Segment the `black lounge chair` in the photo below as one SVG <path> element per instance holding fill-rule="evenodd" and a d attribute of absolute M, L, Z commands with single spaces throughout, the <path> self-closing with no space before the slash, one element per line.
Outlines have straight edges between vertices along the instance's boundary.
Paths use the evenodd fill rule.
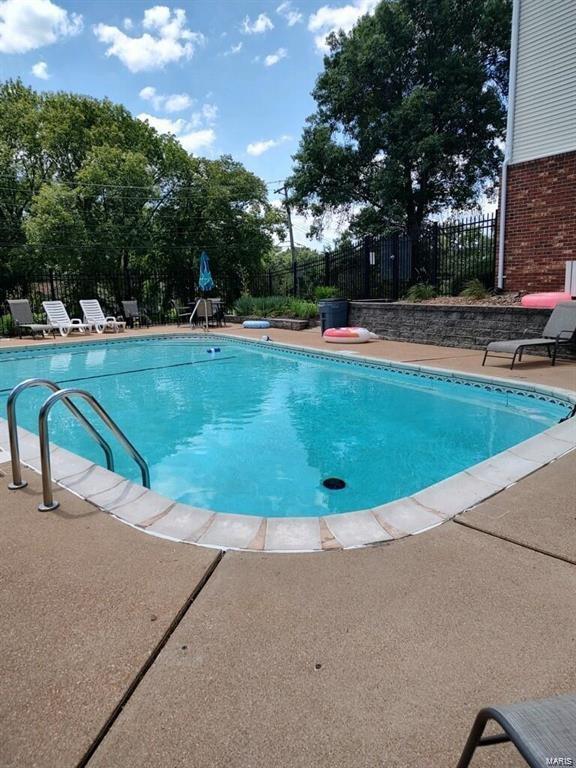
<path fill-rule="evenodd" d="M 151 323 L 149 318 L 145 311 L 139 309 L 137 300 L 123 300 L 122 303 L 124 317 L 129 328 L 134 328 L 136 322 L 140 328 L 143 324 L 148 327 Z"/>
<path fill-rule="evenodd" d="M 174 309 L 176 313 L 176 317 L 177 325 L 186 324 L 190 323 L 190 319 L 194 313 L 194 309 L 190 309 L 191 304 L 187 307 L 183 305 L 177 300 L 173 299 L 171 302 Z"/>
<path fill-rule="evenodd" d="M 511 369 L 513 369 L 517 356 L 520 363 L 525 348 L 544 348 L 551 359 L 551 364 L 555 365 L 559 345 L 573 343 L 576 333 L 576 301 L 559 303 L 551 314 L 540 338 L 528 338 L 505 341 L 497 341 L 491 342 L 487 345 L 482 365 L 484 365 L 488 356 L 500 357 L 512 355 Z"/>
<path fill-rule="evenodd" d="M 33 337 L 39 334 L 45 336 L 50 332 L 55 336 L 56 329 L 51 325 L 47 324 L 40 324 L 35 322 L 29 301 L 25 299 L 17 300 L 6 300 L 15 326 L 19 333 L 19 337 L 22 338 L 24 328 L 29 331 Z"/>
<path fill-rule="evenodd" d="M 477 747 L 510 742 L 515 746 L 530 768 L 541 768 L 545 766 L 576 766 L 576 694 L 571 694 L 547 699 L 526 701 L 503 706 L 485 708 L 478 713 L 456 768 L 468 768 Z M 499 724 L 504 732 L 491 736 L 482 736 L 488 720 L 492 720 Z"/>

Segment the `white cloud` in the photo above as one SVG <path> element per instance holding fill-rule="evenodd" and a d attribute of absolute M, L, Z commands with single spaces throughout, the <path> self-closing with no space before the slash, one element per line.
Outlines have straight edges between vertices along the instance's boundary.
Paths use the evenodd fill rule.
<path fill-rule="evenodd" d="M 168 113 L 180 112 L 192 106 L 194 100 L 186 93 L 181 93 L 179 94 L 172 94 L 165 97 L 164 108 Z"/>
<path fill-rule="evenodd" d="M 50 74 L 48 72 L 48 68 L 47 63 L 43 61 L 40 61 L 32 66 L 31 71 L 33 75 L 40 79 L 47 80 L 50 78 Z"/>
<path fill-rule="evenodd" d="M 182 146 L 190 153 L 197 152 L 203 149 L 210 149 L 213 145 L 216 139 L 215 131 L 211 128 L 190 132 L 177 137 Z"/>
<path fill-rule="evenodd" d="M 278 139 L 262 140 L 248 144 L 246 151 L 249 155 L 257 157 L 261 155 L 269 150 L 286 142 L 291 141 L 292 137 L 288 135 L 283 135 Z"/>
<path fill-rule="evenodd" d="M 218 113 L 218 108 L 215 104 L 206 103 L 202 105 L 201 110 L 192 113 L 190 120 L 190 127 L 197 128 L 200 126 L 210 126 L 215 124 Z"/>
<path fill-rule="evenodd" d="M 291 0 L 287 0 L 281 3 L 276 9 L 276 12 L 285 19 L 290 27 L 303 21 L 303 15 L 298 10 L 293 8 Z"/>
<path fill-rule="evenodd" d="M 287 50 L 283 48 L 279 48 L 275 53 L 267 55 L 264 60 L 264 64 L 267 68 L 276 64 L 281 60 L 287 57 Z"/>
<path fill-rule="evenodd" d="M 191 107 L 195 100 L 186 93 L 174 94 L 158 94 L 155 87 L 150 86 L 146 86 L 138 94 L 143 100 L 151 102 L 157 111 L 163 110 L 169 113 L 179 112 Z"/>
<path fill-rule="evenodd" d="M 227 56 L 239 54 L 242 49 L 244 43 L 240 42 L 236 45 L 232 45 L 228 50 L 224 52 L 223 56 Z"/>
<path fill-rule="evenodd" d="M 76 35 L 81 32 L 83 25 L 81 15 L 67 11 L 49 0 L 0 0 L 0 53 L 11 54 L 24 53 L 54 43 L 60 38 Z"/>
<path fill-rule="evenodd" d="M 168 118 L 164 118 L 148 114 L 149 113 L 141 113 L 136 116 L 141 121 L 146 122 L 160 133 L 177 135 L 181 133 L 187 125 L 187 121 L 182 118 L 179 118 L 175 120 Z"/>
<path fill-rule="evenodd" d="M 275 27 L 269 17 L 265 14 L 261 12 L 254 22 L 251 22 L 249 16 L 244 19 L 241 30 L 244 34 L 261 34 Z"/>
<path fill-rule="evenodd" d="M 317 50 L 323 54 L 329 51 L 325 38 L 332 32 L 340 30 L 348 33 L 362 16 L 373 12 L 378 4 L 379 0 L 354 0 L 350 4 L 338 7 L 324 6 L 309 17 L 308 30 L 315 33 L 314 39 Z"/>
<path fill-rule="evenodd" d="M 194 32 L 186 27 L 186 12 L 180 8 L 172 10 L 165 6 L 155 6 L 145 10 L 142 25 L 147 31 L 140 37 L 129 37 L 117 27 L 99 24 L 94 27 L 94 32 L 99 41 L 109 46 L 106 51 L 106 56 L 116 56 L 132 72 L 137 72 L 163 68 L 166 64 L 193 57 L 195 46 L 204 42 L 204 36 L 200 33 Z"/>
<path fill-rule="evenodd" d="M 211 148 L 216 140 L 216 132 L 212 126 L 216 121 L 218 110 L 216 105 L 205 103 L 199 111 L 193 113 L 188 120 L 183 118 L 173 119 L 160 117 L 144 113 L 138 114 L 137 118 L 147 123 L 161 133 L 174 135 L 187 152 L 197 152 L 202 149 L 207 150 Z"/>
<path fill-rule="evenodd" d="M 153 101 L 156 97 L 156 88 L 151 86 L 143 87 L 139 93 L 140 98 L 147 101 Z"/>
<path fill-rule="evenodd" d="M 44 80 L 48 80 L 50 76 L 48 72 L 47 62 L 40 61 L 32 66 L 31 71 L 34 76 L 40 79 Z"/>
<path fill-rule="evenodd" d="M 127 17 L 123 19 L 123 26 L 125 30 L 129 31 L 133 29 L 133 22 L 131 18 Z"/>

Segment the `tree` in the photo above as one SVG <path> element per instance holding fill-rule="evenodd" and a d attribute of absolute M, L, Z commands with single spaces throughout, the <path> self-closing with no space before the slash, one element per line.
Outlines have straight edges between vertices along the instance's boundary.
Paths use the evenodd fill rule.
<path fill-rule="evenodd" d="M 150 125 L 132 117 L 125 108 L 108 101 L 67 93 L 38 94 L 17 80 L 0 84 L 0 270 L 42 270 L 122 272 L 130 268 L 161 269 L 173 276 L 174 284 L 187 293 L 202 250 L 208 250 L 216 280 L 234 285 L 240 275 L 250 277 L 261 265 L 283 223 L 281 215 L 268 204 L 266 184 L 229 156 L 211 160 L 189 155 L 173 136 L 159 135 Z"/>
<path fill-rule="evenodd" d="M 321 231 L 323 215 L 348 212 L 355 234 L 378 234 L 392 227 L 404 226 L 415 233 L 427 217 L 446 207 L 468 207 L 497 177 L 501 160 L 500 146 L 505 126 L 505 90 L 508 70 L 511 0 L 383 0 L 372 15 L 364 17 L 348 35 L 342 32 L 329 36 L 329 50 L 313 93 L 318 107 L 304 129 L 290 183 L 294 203 L 301 211 L 308 210 L 315 218 L 315 231 Z"/>

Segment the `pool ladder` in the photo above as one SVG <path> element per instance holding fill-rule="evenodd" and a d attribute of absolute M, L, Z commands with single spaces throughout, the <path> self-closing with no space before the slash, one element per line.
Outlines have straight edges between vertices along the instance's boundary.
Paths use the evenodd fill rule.
<path fill-rule="evenodd" d="M 16 414 L 16 401 L 21 392 L 30 388 L 43 386 L 53 391 L 39 409 L 39 432 L 43 501 L 38 508 L 41 512 L 57 509 L 60 503 L 53 498 L 51 475 L 51 466 L 48 423 L 48 416 L 53 406 L 61 400 L 64 404 L 89 434 L 101 447 L 104 452 L 108 470 L 114 471 L 114 463 L 113 454 L 109 444 L 72 401 L 71 398 L 78 397 L 87 402 L 138 465 L 141 471 L 142 483 L 146 488 L 150 488 L 150 479 L 148 465 L 143 457 L 93 395 L 86 391 L 76 388 L 63 389 L 50 379 L 32 378 L 22 382 L 12 389 L 7 401 L 7 410 L 12 472 L 12 482 L 8 487 L 13 490 L 27 487 L 27 482 L 22 480 Z"/>

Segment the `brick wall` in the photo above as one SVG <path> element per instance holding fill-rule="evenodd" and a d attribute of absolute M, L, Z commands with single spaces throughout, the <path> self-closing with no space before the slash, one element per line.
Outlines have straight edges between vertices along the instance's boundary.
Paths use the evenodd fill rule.
<path fill-rule="evenodd" d="M 507 290 L 532 292 L 563 290 L 564 284 L 565 264 L 566 260 L 576 260 L 576 151 L 511 165 L 508 170 L 508 183 L 505 246 L 505 286 Z"/>

